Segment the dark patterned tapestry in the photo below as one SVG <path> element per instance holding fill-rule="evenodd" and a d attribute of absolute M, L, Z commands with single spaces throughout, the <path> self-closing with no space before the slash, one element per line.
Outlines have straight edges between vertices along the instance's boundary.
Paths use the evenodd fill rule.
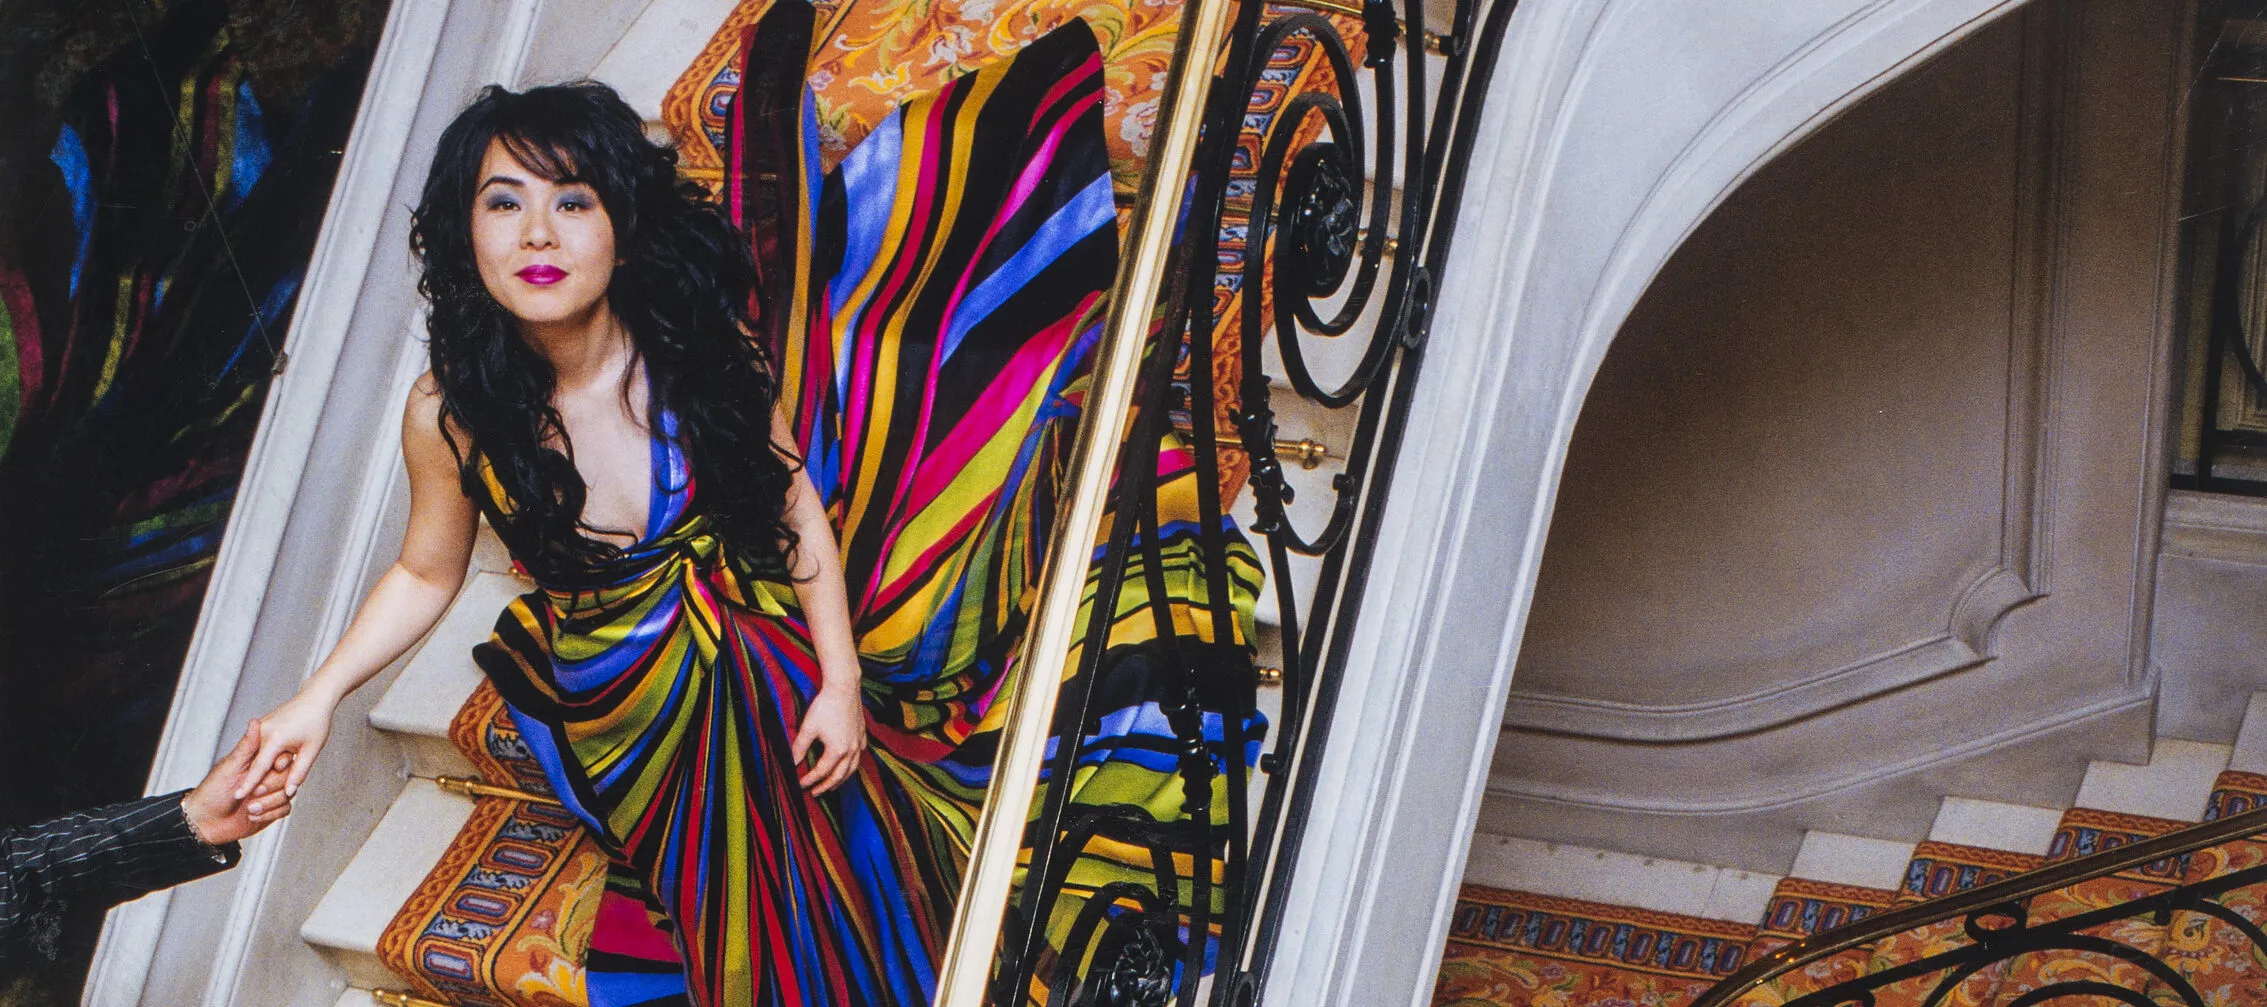
<path fill-rule="evenodd" d="M 0 4 L 0 759 L 0 823 L 13 824 L 141 792 L 340 161 L 387 6 L 382 0 L 11 0 Z M 95 920 L 74 921 L 64 937 L 73 948 L 49 975 L 0 981 L 0 1005 L 73 1002 Z"/>

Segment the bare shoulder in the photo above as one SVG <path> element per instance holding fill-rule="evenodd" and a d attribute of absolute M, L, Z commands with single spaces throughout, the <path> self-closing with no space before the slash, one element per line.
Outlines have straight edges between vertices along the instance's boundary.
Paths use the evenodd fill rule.
<path fill-rule="evenodd" d="M 414 455 L 438 451 L 452 454 L 449 443 L 451 438 L 444 435 L 444 425 L 449 426 L 448 434 L 461 434 L 444 416 L 441 390 L 431 373 L 427 371 L 414 382 L 404 407 L 402 436 L 405 450 Z"/>

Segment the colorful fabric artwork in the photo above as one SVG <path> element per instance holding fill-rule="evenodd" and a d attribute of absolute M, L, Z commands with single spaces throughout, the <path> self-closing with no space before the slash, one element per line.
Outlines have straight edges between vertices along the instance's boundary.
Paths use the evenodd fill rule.
<path fill-rule="evenodd" d="M 892 470 L 904 433 L 881 428 L 889 415 L 925 415 L 936 388 L 875 380 L 920 359 L 917 333 L 940 327 L 953 367 L 994 320 L 960 313 L 939 296 L 954 279 L 946 275 L 912 298 L 891 294 L 891 270 L 919 276 L 936 267 L 891 265 L 868 244 L 924 250 L 925 262 L 956 265 L 955 240 L 923 220 L 926 179 L 952 169 L 908 159 L 939 156 L 934 127 L 913 128 L 921 101 L 882 123 L 823 182 L 790 189 L 763 180 L 808 177 L 823 160 L 811 138 L 814 105 L 793 67 L 798 44 L 762 37 L 775 29 L 770 19 L 751 40 L 731 128 L 724 196 L 756 235 L 793 230 L 766 220 L 814 204 L 810 241 L 778 240 L 771 270 L 811 296 L 773 299 L 809 314 L 770 317 L 787 393 L 782 401 L 811 457 L 840 465 L 811 472 L 838 515 L 847 569 L 875 571 L 870 578 L 853 577 L 852 608 L 861 613 L 869 678 L 903 684 L 887 698 L 897 716 L 875 718 L 885 761 L 922 780 L 931 807 L 953 806 L 929 838 L 956 890 L 1004 707 L 963 708 L 959 697 L 998 696 L 1044 552 L 1054 478 L 1003 491 L 984 465 L 970 467 L 954 458 L 1008 457 L 1007 446 L 954 448 L 935 457 L 939 475 L 974 490 L 961 505 L 1014 516 L 1014 530 L 973 551 L 940 551 L 899 531 L 907 490 L 925 477 Z M 1236 625 L 1215 631 L 1192 457 L 1168 434 L 1157 459 L 1157 569 L 1153 575 L 1137 535 L 1136 562 L 1125 572 L 1103 662 L 1096 711 L 1083 730 L 1070 805 L 1132 812 L 1137 820 L 1177 822 L 1189 815 L 1179 773 L 1180 728 L 1201 732 L 1224 769 L 1230 748 L 1252 761 L 1265 726 L 1249 706 L 1251 611 L 1261 581 L 1256 559 L 1232 527 L 1222 527 L 1229 567 L 1220 573 Z M 1166 854 L 1105 830 L 1074 853 L 1061 880 L 1066 897 L 1053 904 L 1035 997 L 1044 996 L 1046 972 L 1095 892 L 1112 885 L 1157 889 L 1155 857 L 1201 858 L 1207 866 L 1181 872 L 1206 878 L 1182 899 L 1202 897 L 1213 930 L 1225 906 L 1219 846 Z M 1080 334 L 1056 363 L 1062 403 L 1009 425 L 1044 422 L 1055 430 L 1042 455 L 1050 473 L 1083 401 L 1085 356 L 1105 303 L 1097 296 L 1072 323 Z M 1199 722 L 1178 727 L 1171 721 L 1186 702 L 1160 653 L 1161 632 L 1194 648 L 1219 648 L 1216 695 L 1233 695 L 1240 681 L 1247 699 L 1187 713 Z M 1077 194 L 1060 197 L 1101 225 L 1115 218 L 1109 185 L 1100 174 L 1043 179 L 1026 173 L 1014 186 L 1063 187 L 1090 177 Z M 957 575 L 965 585 L 990 584 L 981 613 L 957 601 L 959 628 L 948 630 L 938 604 Z M 1207 822 L 1225 827 L 1229 772 L 1208 776 Z M 800 151 L 801 166 L 765 160 L 776 150 Z M 984 285 L 957 281 L 989 312 Z M 966 527 L 978 519 L 955 512 L 948 526 Z M 802 94 L 801 133 L 790 115 Z M 758 80 L 782 91 L 768 96 L 753 86 Z M 1097 594 L 1091 570 L 1087 603 Z"/>
<path fill-rule="evenodd" d="M 559 575 L 513 605 L 476 657 L 506 701 L 552 788 L 613 855 L 590 941 L 585 987 L 597 1006 L 687 997 L 695 1004 L 893 1004 L 926 1001 L 1002 719 L 1017 643 L 1047 539 L 1062 451 L 1066 451 L 1116 257 L 1115 209 L 1101 127 L 1102 69 L 1092 34 L 1075 24 L 899 108 L 832 170 L 821 173 L 816 105 L 802 90 L 782 104 L 736 97 L 734 136 L 761 136 L 783 108 L 796 143 L 751 145 L 779 167 L 727 176 L 724 197 L 757 236 L 768 285 L 758 324 L 771 337 L 806 466 L 839 529 L 875 747 L 857 786 L 817 799 L 796 788 L 786 742 L 818 675 L 792 585 L 715 537 L 666 414 L 655 442 L 653 519 L 643 540 L 605 568 Z M 1089 734 L 1080 776 L 1112 802 L 1163 805 L 1172 776 L 1144 769 L 1162 719 L 1148 715 L 1138 702 Z M 1202 571 L 1170 571 L 1192 633 L 1208 633 Z M 1243 551 L 1233 640 L 1245 642 L 1257 570 Z M 1213 725 L 1225 745 L 1254 724 Z M 1188 522 L 1173 510 L 1165 536 L 1186 538 Z M 743 56 L 743 74 L 764 76 L 761 58 Z M 512 506 L 490 487 L 492 520 Z M 1168 453 L 1170 475 L 1183 476 L 1187 458 Z"/>
<path fill-rule="evenodd" d="M 371 55 L 366 45 L 348 45 L 323 76 L 282 91 L 261 77 L 221 0 L 131 7 L 130 35 L 76 81 L 44 136 L 9 138 L 12 188 L 0 200 L 0 454 L 0 646 L 36 675 L 0 674 L 0 752 L 22 770 L 0 792 L 0 817 L 15 818 L 139 794 L 313 246 Z"/>
<path fill-rule="evenodd" d="M 287 59 L 244 16 L 274 0 L 98 3 L 22 0 L 0 4 L 9 87 L 0 150 L 0 436 L 0 684 L 0 758 L 15 770 L 0 782 L 0 823 L 18 824 L 142 794 L 165 720 L 352 122 L 385 0 L 326 2 L 320 31 L 303 29 Z M 75 1002 L 102 921 L 98 912 L 63 920 L 57 959 L 0 977 L 0 1000 Z"/>

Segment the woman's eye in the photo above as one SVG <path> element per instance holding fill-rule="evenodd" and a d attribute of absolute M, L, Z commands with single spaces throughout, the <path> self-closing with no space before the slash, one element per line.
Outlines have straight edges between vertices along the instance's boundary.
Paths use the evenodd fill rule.
<path fill-rule="evenodd" d="M 516 200 L 508 196 L 492 196 L 485 204 L 486 209 L 493 211 L 499 211 L 517 209 L 518 205 Z"/>
<path fill-rule="evenodd" d="M 569 196 L 560 200 L 559 209 L 566 211 L 582 211 L 590 208 L 590 202 L 582 196 Z"/>

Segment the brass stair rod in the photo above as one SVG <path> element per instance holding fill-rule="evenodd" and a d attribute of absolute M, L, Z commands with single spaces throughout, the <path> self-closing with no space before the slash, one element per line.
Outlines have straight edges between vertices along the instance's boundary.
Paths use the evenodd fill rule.
<path fill-rule="evenodd" d="M 483 797 L 511 799 L 533 804 L 563 807 L 563 803 L 556 797 L 541 795 L 518 789 L 490 784 L 472 778 L 452 776 L 439 776 L 429 778 L 436 786 L 445 791 L 475 798 Z"/>
<path fill-rule="evenodd" d="M 1365 17 L 1363 9 L 1359 6 L 1334 0 L 1266 0 L 1266 2 L 1281 6 L 1296 7 L 1357 18 Z M 1425 46 L 1428 51 L 1438 54 L 1444 52 L 1445 36 L 1428 29 L 1425 33 Z M 1397 17 L 1394 23 L 1405 33 L 1408 27 L 1405 21 Z"/>
<path fill-rule="evenodd" d="M 370 990 L 372 1000 L 386 1007 L 449 1007 L 449 1005 L 424 999 L 407 992 L 387 990 Z"/>
<path fill-rule="evenodd" d="M 981 1007 L 985 999 L 1026 821 L 1033 801 L 1065 663 L 1080 630 L 1077 617 L 1093 543 L 1097 540 L 1118 449 L 1123 442 L 1152 309 L 1165 277 L 1173 230 L 1228 22 L 1228 0 L 1186 0 L 1162 99 L 1164 123 L 1144 171 L 1114 283 L 1090 393 L 1073 445 L 1066 502 L 1044 563 L 1037 601 L 1019 652 L 1019 674 L 1002 743 L 978 822 L 939 977 L 935 1007 Z"/>
<path fill-rule="evenodd" d="M 1295 463 L 1303 470 L 1314 470 L 1327 460 L 1341 457 L 1327 443 L 1308 437 L 1295 440 L 1278 437 L 1272 441 L 1273 449 L 1278 458 Z M 1232 430 L 1216 430 L 1216 437 L 1224 448 L 1241 451 L 1240 433 Z M 1193 427 L 1175 421 L 1175 430 L 1183 436 L 1193 436 Z"/>
<path fill-rule="evenodd" d="M 1827 957 L 1880 941 L 1888 936 L 2005 904 L 2022 901 L 2082 881 L 2100 877 L 2267 832 L 2267 806 L 2044 867 L 1996 882 L 1878 915 L 1792 943 L 1754 961 L 1697 998 L 1691 1007 L 1724 1007 L 1766 983 Z"/>

